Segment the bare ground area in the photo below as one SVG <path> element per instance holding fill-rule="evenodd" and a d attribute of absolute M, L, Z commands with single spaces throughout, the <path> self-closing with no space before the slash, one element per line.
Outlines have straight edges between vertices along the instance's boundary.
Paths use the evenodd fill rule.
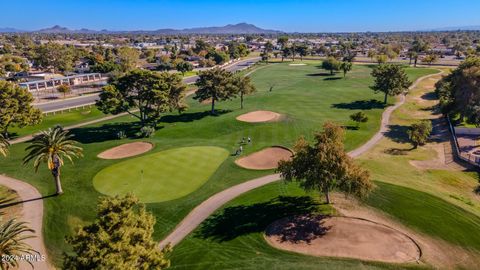
<path fill-rule="evenodd" d="M 334 194 L 333 199 L 335 208 L 340 215 L 363 218 L 382 224 L 401 232 L 407 235 L 417 243 L 420 248 L 422 255 L 420 259 L 420 263 L 426 263 L 433 266 L 437 269 L 476 269 L 480 263 L 480 254 L 462 248 L 445 242 L 445 241 L 433 238 L 413 230 L 397 222 L 386 215 L 376 210 L 365 205 L 353 198 L 348 198 L 340 194 Z"/>
<path fill-rule="evenodd" d="M 270 147 L 238 159 L 234 162 L 239 166 L 248 169 L 261 170 L 274 169 L 278 167 L 278 162 L 281 160 L 289 160 L 293 153 L 289 149 L 282 147 L 277 146 L 273 147 Z"/>
<path fill-rule="evenodd" d="M 130 157 L 142 154 L 149 151 L 153 148 L 153 144 L 146 142 L 135 142 L 133 143 L 129 143 L 118 146 L 115 147 L 107 150 L 99 154 L 98 155 L 99 158 L 106 159 L 121 159 L 123 158 Z"/>
<path fill-rule="evenodd" d="M 240 121 L 252 123 L 269 122 L 274 122 L 281 121 L 282 119 L 282 115 L 278 113 L 270 111 L 254 111 L 238 116 L 236 119 Z"/>
<path fill-rule="evenodd" d="M 372 261 L 379 261 L 393 263 L 402 263 L 415 262 L 421 257 L 421 251 L 414 241 L 406 235 L 401 232 L 382 224 L 359 218 L 351 217 L 307 216 L 298 216 L 283 219 L 276 221 L 267 228 L 265 236 L 268 243 L 273 246 L 280 249 L 316 256 L 320 256 L 350 258 Z"/>

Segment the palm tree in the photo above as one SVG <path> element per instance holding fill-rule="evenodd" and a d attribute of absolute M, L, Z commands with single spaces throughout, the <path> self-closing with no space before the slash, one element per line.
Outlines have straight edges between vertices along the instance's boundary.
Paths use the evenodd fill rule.
<path fill-rule="evenodd" d="M 18 268 L 18 262 L 17 258 L 23 255 L 34 255 L 35 252 L 39 256 L 39 252 L 32 249 L 29 245 L 24 242 L 24 240 L 36 237 L 30 233 L 36 233 L 33 229 L 29 228 L 25 222 L 18 222 L 14 219 L 11 219 L 6 222 L 0 224 L 0 255 L 2 259 L 0 263 L 0 269 L 4 270 L 12 268 Z M 10 195 L 7 191 L 3 190 L 0 193 L 0 205 L 5 205 L 14 202 L 15 198 Z M 4 215 L 4 212 L 0 212 L 0 216 Z M 29 233 L 26 236 L 25 233 Z"/>
<path fill-rule="evenodd" d="M 9 142 L 7 140 L 1 133 L 0 136 L 0 155 L 6 156 L 8 153 Z"/>
<path fill-rule="evenodd" d="M 54 178 L 56 187 L 56 194 L 59 195 L 63 193 L 60 178 L 60 169 L 64 162 L 64 157 L 73 163 L 73 158 L 83 157 L 82 156 L 83 149 L 76 145 L 77 141 L 71 140 L 72 136 L 68 134 L 68 131 L 59 126 L 42 132 L 34 137 L 31 143 L 31 145 L 26 148 L 26 151 L 31 151 L 23 158 L 24 164 L 25 164 L 32 160 L 36 172 L 41 163 L 46 163 Z"/>
<path fill-rule="evenodd" d="M 11 219 L 6 222 L 1 224 L 0 225 L 0 255 L 2 259 L 0 265 L 0 269 L 4 270 L 12 268 L 19 268 L 18 262 L 20 260 L 16 259 L 26 255 L 34 255 L 35 252 L 39 256 L 39 252 L 31 248 L 32 247 L 23 241 L 34 237 L 36 236 L 29 234 L 25 235 L 25 233 L 35 233 L 35 231 L 27 226 L 25 222 L 19 222 L 15 219 Z M 28 260 L 24 260 L 26 261 L 33 267 L 32 263 Z"/>

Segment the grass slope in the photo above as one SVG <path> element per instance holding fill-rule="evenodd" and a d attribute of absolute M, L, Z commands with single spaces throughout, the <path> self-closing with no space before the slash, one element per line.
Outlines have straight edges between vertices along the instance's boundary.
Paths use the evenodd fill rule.
<path fill-rule="evenodd" d="M 480 251 L 480 234 L 475 232 L 480 230 L 480 217 L 466 211 L 435 196 L 412 189 L 385 183 L 377 182 L 377 188 L 366 201 L 368 205 L 375 207 L 389 214 L 398 220 L 411 227 L 426 234 L 439 238 L 460 246 Z"/>
<path fill-rule="evenodd" d="M 251 75 L 258 92 L 245 98 L 245 110 L 239 110 L 239 99 L 217 103 L 218 115 L 212 117 L 208 112 L 210 106 L 188 99 L 189 110 L 181 115 L 175 113 L 164 116 L 154 137 L 148 140 L 156 145 L 152 153 L 180 147 L 199 146 L 214 146 L 224 148 L 233 153 L 242 137 L 251 136 L 252 144 L 244 147 L 244 154 L 248 154 L 273 145 L 291 146 L 300 135 L 310 137 L 313 132 L 321 129 L 322 124 L 328 120 L 336 121 L 347 126 L 353 125 L 349 119 L 349 115 L 359 110 L 365 110 L 370 120 L 358 130 L 348 129 L 346 145 L 349 150 L 368 140 L 379 129 L 380 117 L 383 110 L 382 95 L 374 93 L 369 87 L 372 83 L 370 66 L 354 66 L 353 71 L 344 80 L 340 74 L 331 77 L 327 71 L 318 68 L 321 62 L 310 62 L 305 66 L 288 66 L 288 64 L 274 64 L 258 70 Z M 74 228 L 92 220 L 95 214 L 96 199 L 102 194 L 95 190 L 92 180 L 99 171 L 118 162 L 113 160 L 102 160 L 96 157 L 99 152 L 132 140 L 117 140 L 115 134 L 120 130 L 126 130 L 128 135 L 133 135 L 139 127 L 132 124 L 133 117 L 121 117 L 111 121 L 77 129 L 73 131 L 84 149 L 85 158 L 75 161 L 74 165 L 66 164 L 62 172 L 65 195 L 45 199 L 44 237 L 52 258 L 59 262 L 62 254 L 68 247 L 64 240 L 65 236 L 74 232 Z M 187 196 L 166 202 L 148 204 L 148 208 L 156 215 L 155 237 L 159 239 L 173 229 L 180 220 L 192 209 L 208 197 L 235 184 L 270 173 L 269 171 L 253 171 L 240 168 L 234 164 L 234 157 L 228 157 L 205 184 Z M 12 146 L 10 156 L 6 159 L 0 159 L 0 172 L 26 181 L 36 186 L 42 194 L 47 195 L 55 192 L 51 175 L 43 165 L 36 175 L 30 165 L 19 170 L 26 143 Z M 253 110 L 269 110 L 286 114 L 287 118 L 284 122 L 257 124 L 242 123 L 235 120 L 236 116 Z M 431 69 L 406 69 L 413 79 L 436 71 Z M 161 170 L 163 164 L 157 164 L 154 168 Z"/>
<path fill-rule="evenodd" d="M 98 191 L 104 194 L 112 196 L 133 193 L 144 203 L 161 202 L 176 199 L 185 196 L 194 191 L 207 181 L 229 154 L 227 150 L 217 147 L 203 147 L 190 147 L 176 148 L 123 161 L 110 166 L 102 170 L 94 177 L 93 184 Z M 159 164 L 163 165 L 161 169 L 156 166 Z"/>
<path fill-rule="evenodd" d="M 42 130 L 47 129 L 56 125 L 68 126 L 97 119 L 106 116 L 93 106 L 90 108 L 88 108 L 56 113 L 57 114 L 49 114 L 43 117 L 43 119 L 41 123 L 37 125 L 20 128 L 16 127 L 9 129 L 9 133 L 11 133 L 12 137 L 19 137 L 36 133 Z"/>
<path fill-rule="evenodd" d="M 306 193 L 294 183 L 286 184 L 282 182 L 276 182 L 254 190 L 237 198 L 230 202 L 208 219 L 191 235 L 174 248 L 172 256 L 172 269 L 292 269 L 423 269 L 416 265 L 397 265 L 380 263 L 364 262 L 353 260 L 313 257 L 279 250 L 268 245 L 263 237 L 263 231 L 270 223 L 280 218 L 294 214 L 309 213 L 331 213 L 331 208 L 318 202 L 318 194 Z"/>

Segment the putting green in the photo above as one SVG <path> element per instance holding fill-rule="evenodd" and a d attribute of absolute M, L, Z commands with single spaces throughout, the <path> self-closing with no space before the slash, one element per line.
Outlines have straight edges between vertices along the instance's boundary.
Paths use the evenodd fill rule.
<path fill-rule="evenodd" d="M 149 203 L 167 201 L 182 197 L 194 191 L 204 184 L 229 155 L 228 151 L 219 147 L 202 146 L 200 147 L 185 147 L 172 149 L 120 162 L 103 169 L 94 177 L 93 182 L 94 187 L 101 193 L 112 196 L 117 195 L 122 195 L 131 192 L 135 194 L 142 202 Z"/>

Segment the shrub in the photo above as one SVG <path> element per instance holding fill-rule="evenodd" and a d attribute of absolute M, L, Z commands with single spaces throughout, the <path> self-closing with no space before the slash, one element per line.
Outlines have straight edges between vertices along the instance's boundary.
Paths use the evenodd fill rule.
<path fill-rule="evenodd" d="M 430 121 L 428 120 L 424 120 L 420 122 L 412 124 L 409 129 L 408 132 L 409 139 L 410 139 L 412 143 L 414 148 L 417 148 L 419 144 L 420 145 L 424 145 L 426 142 L 432 131 L 432 125 Z"/>
<path fill-rule="evenodd" d="M 139 133 L 139 137 L 146 138 L 148 138 L 154 136 L 155 132 L 155 128 L 150 126 L 145 126 L 141 128 Z"/>
<path fill-rule="evenodd" d="M 127 136 L 125 132 L 126 131 L 121 130 L 123 131 L 118 131 L 116 135 L 117 137 L 117 139 L 122 140 L 120 139 L 125 139 Z"/>

